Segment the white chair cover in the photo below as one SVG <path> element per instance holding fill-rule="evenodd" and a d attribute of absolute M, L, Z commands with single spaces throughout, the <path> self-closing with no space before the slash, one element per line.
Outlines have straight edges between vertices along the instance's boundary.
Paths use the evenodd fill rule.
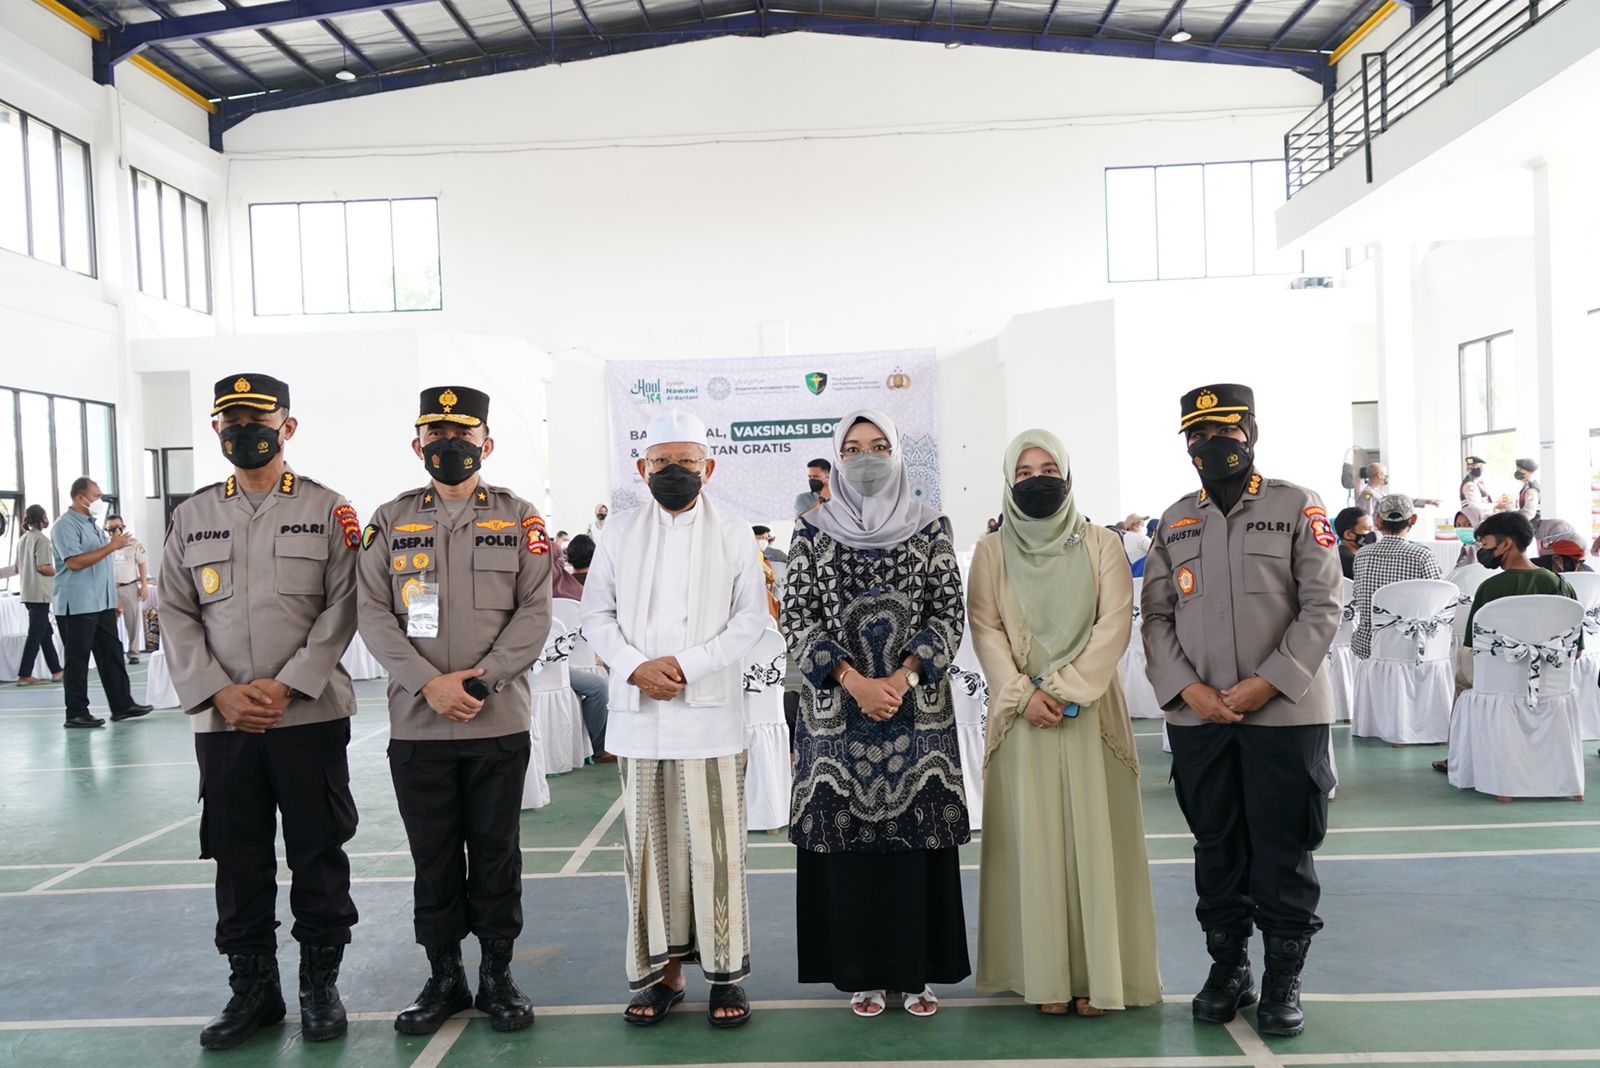
<path fill-rule="evenodd" d="M 582 634 L 580 602 L 569 598 L 553 598 L 552 603 L 552 617 L 564 625 L 573 638 L 567 663 L 569 667 L 597 672 L 604 677 L 609 673 L 600 666 L 592 647 Z"/>
<path fill-rule="evenodd" d="M 1448 575 L 1447 580 L 1456 585 L 1460 593 L 1457 603 L 1458 608 L 1453 627 L 1457 647 L 1469 644 L 1465 629 L 1472 602 L 1478 588 L 1493 572 L 1474 562 L 1456 569 Z"/>
<path fill-rule="evenodd" d="M 1459 591 L 1453 584 L 1440 580 L 1415 580 L 1393 583 L 1374 592 L 1372 603 L 1372 656 L 1357 669 L 1351 728 L 1356 736 L 1377 737 L 1394 744 L 1438 744 L 1448 740 L 1451 705 L 1454 697 L 1453 642 L 1452 625 Z"/>
<path fill-rule="evenodd" d="M 144 703 L 156 708 L 175 708 L 181 705 L 165 661 L 164 650 L 158 650 L 149 655 Z"/>
<path fill-rule="evenodd" d="M 26 644 L 26 633 L 6 633 L 0 635 L 0 682 L 14 682 L 18 677 L 18 670 L 22 654 Z M 36 655 L 34 664 L 29 666 L 27 673 L 36 678 L 49 679 L 47 665 L 41 653 Z M 52 618 L 52 631 L 58 656 L 58 662 L 64 663 L 64 647 L 55 623 Z"/>
<path fill-rule="evenodd" d="M 545 807 L 551 803 L 551 795 L 547 778 L 549 772 L 546 756 L 546 747 L 540 727 L 539 716 L 530 716 L 530 758 L 520 805 L 521 810 L 527 811 Z"/>
<path fill-rule="evenodd" d="M 1342 579 L 1344 606 L 1341 622 L 1327 656 L 1328 671 L 1334 698 L 1336 721 L 1347 721 L 1351 719 L 1354 700 L 1355 679 L 1358 661 L 1353 652 L 1351 642 L 1359 621 L 1354 597 L 1353 582 L 1347 578 Z"/>
<path fill-rule="evenodd" d="M 1134 590 L 1132 631 L 1130 643 L 1118 664 L 1129 714 L 1133 718 L 1161 718 L 1163 714 L 1147 675 L 1147 659 L 1142 640 L 1142 619 L 1141 598 L 1143 578 L 1134 578 L 1133 582 Z"/>
<path fill-rule="evenodd" d="M 1565 576 L 1574 588 L 1585 611 L 1585 626 L 1584 649 L 1576 667 L 1575 688 L 1580 714 L 1580 733 L 1584 741 L 1600 739 L 1600 573 L 1576 572 Z"/>
<path fill-rule="evenodd" d="M 982 830 L 984 738 L 989 690 L 978 661 L 969 625 L 948 676 L 955 714 L 958 748 L 970 825 L 973 830 Z"/>
<path fill-rule="evenodd" d="M 748 758 L 745 779 L 748 825 L 751 830 L 771 830 L 787 826 L 791 807 L 793 776 L 786 722 L 784 717 L 782 685 L 786 661 L 784 641 L 775 629 L 768 628 L 750 655 L 748 665 L 743 673 L 743 687 Z"/>
<path fill-rule="evenodd" d="M 388 673 L 366 647 L 358 631 L 352 638 L 350 643 L 341 659 L 341 663 L 353 680 L 361 680 L 385 678 Z"/>
<path fill-rule="evenodd" d="M 1457 700 L 1451 727 L 1448 778 L 1452 785 L 1501 797 L 1580 797 L 1585 791 L 1578 708 L 1574 687 L 1574 660 L 1585 611 L 1579 602 L 1561 596 L 1520 596 L 1498 599 L 1483 607 L 1474 619 L 1474 686 Z"/>
<path fill-rule="evenodd" d="M 13 635 L 25 635 L 28 628 L 28 611 L 17 596 L 8 596 L 0 597 L 0 636 Z"/>
<path fill-rule="evenodd" d="M 540 659 L 530 670 L 532 721 L 536 723 L 543 741 L 547 773 L 562 774 L 581 766 L 593 752 L 583 721 L 581 706 L 571 686 L 567 661 L 572 647 L 573 636 L 559 620 L 553 619 L 550 633 Z"/>

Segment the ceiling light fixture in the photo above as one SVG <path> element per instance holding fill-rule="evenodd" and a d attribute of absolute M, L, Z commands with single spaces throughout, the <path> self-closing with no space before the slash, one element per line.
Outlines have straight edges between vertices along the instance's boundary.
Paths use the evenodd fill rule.
<path fill-rule="evenodd" d="M 349 69 L 348 53 L 346 48 L 341 43 L 342 64 L 341 69 L 335 73 L 335 78 L 340 81 L 345 82 L 351 82 L 357 80 L 357 75 Z"/>
<path fill-rule="evenodd" d="M 1184 28 L 1182 4 L 1180 3 L 1177 10 L 1178 20 L 1178 29 L 1171 35 L 1170 40 L 1175 43 L 1186 43 L 1193 39 L 1193 35 Z"/>
<path fill-rule="evenodd" d="M 357 80 L 357 75 L 353 72 L 347 69 L 341 69 L 335 73 L 336 79 L 345 82 L 349 82 Z"/>

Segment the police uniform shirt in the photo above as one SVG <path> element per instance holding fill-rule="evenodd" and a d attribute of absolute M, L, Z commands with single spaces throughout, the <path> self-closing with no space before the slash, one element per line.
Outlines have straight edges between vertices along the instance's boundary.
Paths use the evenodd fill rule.
<path fill-rule="evenodd" d="M 1146 563 L 1142 597 L 1142 635 L 1148 659 L 1148 674 L 1169 725 L 1190 727 L 1204 722 L 1179 696 L 1195 681 L 1223 690 L 1257 674 L 1280 691 L 1259 710 L 1245 715 L 1245 724 L 1279 726 L 1332 723 L 1334 716 L 1333 694 L 1324 668 L 1326 655 L 1342 617 L 1342 575 L 1334 532 L 1318 495 L 1300 486 L 1250 473 L 1247 489 L 1226 517 L 1203 490 L 1185 497 L 1165 512 Z"/>
<path fill-rule="evenodd" d="M 550 542 L 535 506 L 504 489 L 480 483 L 466 507 L 452 519 L 431 486 L 404 493 L 379 508 L 363 533 L 359 567 L 359 624 L 366 647 L 388 670 L 392 738 L 413 741 L 452 740 L 500 737 L 529 730 L 531 701 L 527 672 L 540 655 L 551 625 Z M 460 723 L 435 713 L 421 693 L 424 686 L 440 674 L 480 667 L 486 670 L 481 679 L 491 692 L 480 711 L 468 722 Z M 409 601 L 430 584 L 438 595 L 437 636 L 407 637 Z"/>
<path fill-rule="evenodd" d="M 350 717 L 356 712 L 353 685 L 340 661 L 356 630 L 356 568 L 359 551 L 359 525 L 353 507 L 337 492 L 288 470 L 258 506 L 250 504 L 235 477 L 196 492 L 176 508 L 163 552 L 160 618 L 166 660 L 178 695 L 197 733 L 233 729 L 210 703 L 215 693 L 231 684 L 272 677 L 305 697 L 291 700 L 280 728 Z"/>

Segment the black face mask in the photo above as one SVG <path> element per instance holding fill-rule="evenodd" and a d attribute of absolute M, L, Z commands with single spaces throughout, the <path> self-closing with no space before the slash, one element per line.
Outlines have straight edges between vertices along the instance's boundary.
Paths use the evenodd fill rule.
<path fill-rule="evenodd" d="M 677 464 L 673 464 L 651 476 L 649 486 L 652 497 L 664 508 L 672 512 L 682 511 L 696 499 L 701 490 L 701 476 Z"/>
<path fill-rule="evenodd" d="M 1363 546 L 1373 544 L 1378 541 L 1378 534 L 1375 532 L 1368 532 L 1367 534 L 1357 537 L 1357 544 Z"/>
<path fill-rule="evenodd" d="M 812 478 L 808 480 L 808 485 L 810 492 L 820 494 L 824 488 L 824 481 L 816 478 Z"/>
<path fill-rule="evenodd" d="M 271 462 L 278 454 L 281 448 L 281 440 L 279 428 L 257 423 L 224 426 L 220 432 L 221 447 L 226 459 L 236 467 L 249 470 L 259 468 Z"/>
<path fill-rule="evenodd" d="M 1493 549 L 1485 548 L 1478 548 L 1476 556 L 1480 565 L 1491 570 L 1501 569 L 1502 562 Z"/>
<path fill-rule="evenodd" d="M 458 485 L 479 472 L 482 458 L 482 448 L 463 438 L 443 438 L 425 445 L 422 450 L 425 467 L 431 478 L 444 485 Z"/>
<path fill-rule="evenodd" d="M 1249 443 L 1221 435 L 1199 440 L 1189 445 L 1188 450 L 1202 479 L 1206 481 L 1222 481 L 1242 475 L 1250 469 L 1253 463 L 1253 452 Z"/>
<path fill-rule="evenodd" d="M 1044 519 L 1056 514 L 1065 502 L 1068 494 L 1068 486 L 1064 478 L 1039 474 L 1025 479 L 1011 486 L 1011 494 L 1014 502 L 1024 515 L 1034 519 Z"/>
<path fill-rule="evenodd" d="M 1484 467 L 1476 465 L 1468 469 L 1468 476 L 1473 479 L 1477 479 L 1482 477 L 1484 473 Z"/>

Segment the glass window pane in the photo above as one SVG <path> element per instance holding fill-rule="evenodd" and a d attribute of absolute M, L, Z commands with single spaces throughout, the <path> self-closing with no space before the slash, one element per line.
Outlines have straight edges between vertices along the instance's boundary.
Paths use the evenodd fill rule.
<path fill-rule="evenodd" d="M 299 314 L 302 310 L 298 206 L 293 204 L 257 204 L 250 207 L 254 309 L 255 315 Z"/>
<path fill-rule="evenodd" d="M 65 267 L 89 276 L 94 270 L 92 250 L 92 207 L 89 193 L 88 154 L 85 146 L 70 137 L 62 136 L 60 157 L 64 211 L 65 245 Z"/>
<path fill-rule="evenodd" d="M 30 203 L 32 224 L 33 257 L 61 264 L 61 233 L 54 130 L 45 124 L 30 120 L 27 124 L 27 141 Z"/>
<path fill-rule="evenodd" d="M 394 258 L 391 240 L 391 210 L 388 201 L 348 202 L 346 209 L 350 294 L 350 310 L 355 312 L 395 311 L 394 280 Z"/>
<path fill-rule="evenodd" d="M 309 203 L 300 205 L 301 251 L 306 314 L 349 311 L 349 300 L 346 261 L 345 214 L 343 202 L 328 203 Z"/>
<path fill-rule="evenodd" d="M 1248 163 L 1206 165 L 1204 172 L 1207 274 L 1212 277 L 1246 275 L 1252 274 L 1254 269 L 1254 223 L 1252 203 L 1253 189 L 1252 166 Z"/>
<path fill-rule="evenodd" d="M 1197 165 L 1160 167 L 1156 169 L 1156 213 L 1159 275 L 1164 279 L 1202 277 L 1206 274 L 1205 213 L 1202 166 Z"/>
<path fill-rule="evenodd" d="M 162 256 L 164 268 L 165 290 L 168 299 L 181 303 L 187 290 L 184 258 L 185 246 L 183 231 L 183 212 L 179 190 L 161 183 L 159 192 L 162 232 Z"/>
<path fill-rule="evenodd" d="M 188 256 L 188 281 L 187 304 L 195 310 L 210 313 L 209 287 L 208 233 L 205 204 L 187 195 L 184 200 Z"/>
<path fill-rule="evenodd" d="M 53 516 L 59 514 L 51 460 L 50 417 L 49 399 L 45 395 L 27 392 L 21 394 L 23 487 L 27 502 L 42 504 Z"/>
<path fill-rule="evenodd" d="M 137 229 L 137 248 L 140 288 L 146 294 L 158 297 L 165 296 L 165 284 L 162 270 L 159 202 L 156 182 L 146 175 L 135 171 L 135 218 Z"/>
<path fill-rule="evenodd" d="M 19 490 L 19 466 L 16 451 L 16 430 L 15 393 L 8 389 L 0 389 L 0 489 Z"/>
<path fill-rule="evenodd" d="M 164 492 L 168 495 L 182 495 L 192 493 L 195 487 L 193 469 L 193 449 L 185 447 L 163 450 L 165 458 L 165 479 Z"/>
<path fill-rule="evenodd" d="M 24 254 L 28 252 L 26 205 L 22 151 L 21 114 L 14 109 L 0 104 L 0 247 Z"/>
<path fill-rule="evenodd" d="M 114 449 L 113 408 L 105 404 L 86 403 L 85 414 L 88 449 L 85 473 L 98 481 L 103 492 L 108 495 L 116 495 L 120 492 L 117 483 Z"/>
<path fill-rule="evenodd" d="M 442 307 L 437 210 L 437 202 L 433 198 L 392 201 L 396 304 L 398 310 L 438 309 Z"/>
<path fill-rule="evenodd" d="M 1255 274 L 1298 273 L 1300 269 L 1300 256 L 1293 249 L 1281 252 L 1277 249 L 1277 236 L 1275 211 L 1285 203 L 1285 163 L 1281 160 L 1253 162 L 1254 205 L 1256 253 Z"/>
<path fill-rule="evenodd" d="M 70 506 L 70 483 L 78 477 L 89 474 L 83 453 L 81 401 L 56 397 L 53 401 L 57 480 L 58 512 Z"/>
<path fill-rule="evenodd" d="M 142 453 L 143 461 L 143 486 L 146 499 L 160 499 L 160 484 L 158 476 L 158 451 L 154 449 L 143 449 Z"/>
<path fill-rule="evenodd" d="M 1486 345 L 1482 342 L 1472 342 L 1460 347 L 1461 362 L 1460 381 L 1462 404 L 1462 434 L 1469 435 L 1481 433 L 1489 429 L 1488 412 L 1488 379 L 1486 367 Z"/>
<path fill-rule="evenodd" d="M 1105 171 L 1108 257 L 1108 281 L 1150 280 L 1157 278 L 1154 169 L 1150 168 L 1118 168 Z"/>
<path fill-rule="evenodd" d="M 1484 344 L 1487 352 L 1489 387 L 1489 409 L 1487 425 L 1490 429 L 1501 430 L 1514 428 L 1517 422 L 1516 413 L 1517 394 L 1514 363 L 1515 357 L 1514 336 L 1504 335 L 1490 340 Z"/>

